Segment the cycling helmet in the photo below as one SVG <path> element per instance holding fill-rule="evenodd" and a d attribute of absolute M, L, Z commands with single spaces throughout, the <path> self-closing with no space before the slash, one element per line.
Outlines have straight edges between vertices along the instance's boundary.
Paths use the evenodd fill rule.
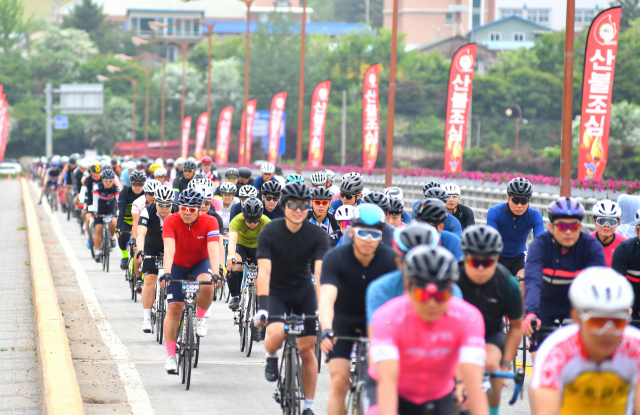
<path fill-rule="evenodd" d="M 155 193 L 155 192 L 159 187 L 163 186 L 159 181 L 152 179 L 146 181 L 144 185 L 143 190 L 145 193 Z"/>
<path fill-rule="evenodd" d="M 102 172 L 102 169 L 99 163 L 95 162 L 90 165 L 90 169 L 91 173 L 98 174 Z"/>
<path fill-rule="evenodd" d="M 212 199 L 214 195 L 214 192 L 212 188 L 205 186 L 207 185 L 202 185 L 197 188 L 197 190 L 203 195 L 203 199 L 208 201 Z"/>
<path fill-rule="evenodd" d="M 127 167 L 127 169 L 131 170 L 135 170 L 137 167 L 137 163 L 134 161 L 129 161 Z"/>
<path fill-rule="evenodd" d="M 339 207 L 338 208 L 335 213 L 335 217 L 336 221 L 347 221 L 351 220 L 355 207 L 351 205 L 343 205 Z"/>
<path fill-rule="evenodd" d="M 286 184 L 293 182 L 297 182 L 304 183 L 304 179 L 301 175 L 297 174 L 292 174 L 287 177 L 285 185 Z"/>
<path fill-rule="evenodd" d="M 314 185 L 318 186 L 325 185 L 327 182 L 327 176 L 325 172 L 323 171 L 318 171 L 311 174 L 310 180 L 313 186 Z"/>
<path fill-rule="evenodd" d="M 141 156 L 139 160 L 141 161 L 139 162 L 145 163 L 150 160 L 145 156 Z"/>
<path fill-rule="evenodd" d="M 324 187 L 319 187 L 311 189 L 311 199 L 316 200 L 331 200 L 333 196 L 333 192 L 331 192 L 328 188 Z"/>
<path fill-rule="evenodd" d="M 167 167 L 174 167 L 175 163 L 174 159 L 168 158 L 170 159 L 167 159 L 166 163 Z"/>
<path fill-rule="evenodd" d="M 341 182 L 345 182 L 347 180 L 352 177 L 359 176 L 360 176 L 360 174 L 356 172 L 351 172 L 344 174 L 341 178 Z"/>
<path fill-rule="evenodd" d="M 245 201 L 242 206 L 242 211 L 244 218 L 259 218 L 262 216 L 264 209 L 262 202 L 258 198 L 253 197 L 246 200 Z"/>
<path fill-rule="evenodd" d="M 309 188 L 303 183 L 299 182 L 292 182 L 286 184 L 283 188 L 281 197 L 283 202 L 290 200 L 298 200 L 307 201 L 311 200 L 311 196 Z"/>
<path fill-rule="evenodd" d="M 533 193 L 533 188 L 530 182 L 526 179 L 522 177 L 518 177 L 510 181 L 507 186 L 507 195 L 511 197 L 531 197 Z"/>
<path fill-rule="evenodd" d="M 431 248 L 437 247 L 439 243 L 439 235 L 435 227 L 425 223 L 415 222 L 400 228 L 396 228 L 393 237 L 392 246 L 397 249 L 406 254 L 410 250 L 416 246 L 421 245 L 425 245 Z"/>
<path fill-rule="evenodd" d="M 335 178 L 335 173 L 331 170 L 329 169 L 325 169 L 324 172 L 325 173 L 327 177 L 327 181 L 329 181 L 333 182 Z"/>
<path fill-rule="evenodd" d="M 411 249 L 404 258 L 404 275 L 414 284 L 419 287 L 424 287 L 428 284 L 433 283 L 440 285 L 445 285 L 449 283 L 457 281 L 459 277 L 459 270 L 458 265 L 453 255 L 446 249 L 438 246 L 434 248 L 424 245 L 420 245 Z"/>
<path fill-rule="evenodd" d="M 102 160 L 100 163 L 100 165 L 102 169 L 111 168 L 110 162 L 107 160 Z M 55 161 L 54 162 L 55 164 Z"/>
<path fill-rule="evenodd" d="M 199 171 L 195 173 L 192 179 L 205 179 L 205 175 L 201 172 L 199 172 Z"/>
<path fill-rule="evenodd" d="M 261 188 L 261 193 L 267 195 L 267 194 L 272 195 L 280 195 L 282 191 L 282 186 L 278 181 L 270 180 L 271 181 L 264 182 Z"/>
<path fill-rule="evenodd" d="M 251 171 L 249 168 L 245 167 L 240 167 L 238 170 L 238 176 L 241 178 L 249 179 L 251 176 Z"/>
<path fill-rule="evenodd" d="M 180 193 L 178 200 L 178 205 L 183 206 L 196 207 L 200 208 L 203 203 L 203 195 L 198 190 L 194 189 L 186 189 Z"/>
<path fill-rule="evenodd" d="M 640 210 L 638 210 L 635 215 L 635 224 L 636 226 L 640 225 Z"/>
<path fill-rule="evenodd" d="M 101 178 L 104 179 L 114 179 L 115 175 L 115 172 L 110 168 L 106 169 L 104 169 L 101 174 Z"/>
<path fill-rule="evenodd" d="M 236 191 L 237 193 L 237 189 L 236 187 L 233 183 L 229 182 L 226 182 L 221 185 L 219 189 L 221 194 L 224 193 L 230 193 L 235 195 Z"/>
<path fill-rule="evenodd" d="M 77 160 L 76 157 L 69 157 L 69 161 L 68 159 L 69 164 L 77 164 Z"/>
<path fill-rule="evenodd" d="M 402 213 L 404 210 L 404 203 L 399 199 L 395 197 L 389 197 L 389 205 L 388 212 L 391 213 Z"/>
<path fill-rule="evenodd" d="M 142 171 L 138 170 L 134 170 L 134 171 L 130 173 L 130 181 L 133 182 L 144 182 L 146 181 L 146 177 L 144 173 Z"/>
<path fill-rule="evenodd" d="M 364 186 L 364 181 L 362 177 L 358 174 L 357 176 L 352 176 L 347 179 L 342 181 L 340 187 L 340 192 L 345 194 L 354 196 L 362 193 Z"/>
<path fill-rule="evenodd" d="M 448 199 L 448 193 L 443 188 L 437 187 L 436 187 L 428 189 L 425 193 L 425 198 L 428 198 L 426 199 L 432 198 L 440 200 L 444 203 L 446 204 L 446 203 Z"/>
<path fill-rule="evenodd" d="M 611 268 L 599 266 L 585 268 L 576 276 L 570 286 L 568 295 L 573 307 L 580 311 L 592 311 L 608 313 L 614 313 L 618 312 L 625 313 L 634 305 L 634 291 L 631 284 L 627 279 Z"/>
<path fill-rule="evenodd" d="M 460 188 L 457 184 L 453 183 L 447 183 L 443 185 L 443 189 L 447 192 L 448 195 L 453 195 L 460 196 L 461 192 Z"/>
<path fill-rule="evenodd" d="M 484 256 L 499 255 L 503 249 L 503 243 L 500 233 L 492 227 L 484 225 L 474 225 L 464 230 L 462 234 L 460 247 L 465 254 Z"/>
<path fill-rule="evenodd" d="M 426 192 L 430 189 L 434 187 L 440 187 L 440 184 L 434 181 L 430 181 L 423 186 L 423 193 L 425 196 L 426 198 Z"/>
<path fill-rule="evenodd" d="M 403 192 L 401 188 L 397 187 L 389 187 L 387 188 L 382 192 L 390 198 L 393 197 L 399 199 L 401 202 L 403 199 Z"/>
<path fill-rule="evenodd" d="M 382 209 L 377 205 L 370 203 L 362 203 L 355 208 L 351 218 L 351 227 L 362 226 L 372 227 L 376 229 L 382 230 L 385 228 L 386 222 L 385 215 Z"/>
<path fill-rule="evenodd" d="M 575 199 L 570 197 L 561 197 L 556 201 L 552 202 L 548 207 L 548 216 L 551 222 L 559 218 L 574 218 L 582 220 L 584 216 L 584 208 L 582 204 Z"/>
<path fill-rule="evenodd" d="M 183 169 L 190 170 L 195 170 L 197 166 L 196 162 L 193 160 L 186 160 L 183 165 Z"/>
<path fill-rule="evenodd" d="M 237 168 L 231 167 L 225 171 L 225 177 L 233 176 L 238 177 L 239 173 Z"/>
<path fill-rule="evenodd" d="M 114 158 L 111 158 L 110 162 L 112 166 L 117 166 L 119 164 L 118 159 Z"/>
<path fill-rule="evenodd" d="M 267 174 L 273 174 L 275 171 L 275 167 L 272 163 L 266 162 L 267 163 L 263 163 L 261 167 L 261 172 Z"/>
<path fill-rule="evenodd" d="M 362 193 L 361 193 L 363 197 L 373 192 L 368 188 L 364 187 L 362 190 Z"/>
<path fill-rule="evenodd" d="M 190 188 L 197 188 L 206 184 L 205 179 L 201 178 L 193 178 L 189 183 L 187 187 Z"/>
<path fill-rule="evenodd" d="M 165 176 L 167 176 L 167 170 L 163 167 L 158 167 L 154 172 L 154 177 Z"/>
<path fill-rule="evenodd" d="M 69 161 L 69 157 L 67 156 L 62 156 L 60 160 L 63 163 L 68 163 Z"/>
<path fill-rule="evenodd" d="M 241 198 L 256 198 L 258 194 L 257 190 L 254 186 L 250 185 L 245 185 L 240 188 L 238 196 Z"/>
<path fill-rule="evenodd" d="M 594 217 L 620 218 L 622 214 L 622 212 L 619 206 L 616 202 L 608 200 L 602 200 L 594 204 L 592 208 L 592 212 Z"/>
<path fill-rule="evenodd" d="M 443 223 L 449 215 L 445 203 L 437 199 L 423 199 L 415 207 L 413 213 L 413 217 L 417 220 L 437 224 Z"/>
<path fill-rule="evenodd" d="M 212 160 L 211 157 L 207 156 L 206 156 L 202 158 L 201 161 L 202 164 L 212 164 Z"/>
<path fill-rule="evenodd" d="M 183 166 L 185 162 L 185 159 L 182 157 L 178 157 L 180 158 L 176 159 L 175 164 L 177 166 Z"/>
<path fill-rule="evenodd" d="M 384 193 L 380 192 L 371 192 L 362 198 L 362 203 L 371 203 L 376 205 L 382 209 L 385 213 L 389 210 L 390 202 L 389 198 Z"/>
<path fill-rule="evenodd" d="M 156 189 L 154 194 L 155 196 L 155 202 L 166 203 L 173 202 L 175 198 L 175 191 L 172 189 L 166 186 L 161 186 Z"/>
<path fill-rule="evenodd" d="M 53 169 L 59 169 L 61 167 L 61 163 L 58 161 L 52 161 L 50 167 Z"/>

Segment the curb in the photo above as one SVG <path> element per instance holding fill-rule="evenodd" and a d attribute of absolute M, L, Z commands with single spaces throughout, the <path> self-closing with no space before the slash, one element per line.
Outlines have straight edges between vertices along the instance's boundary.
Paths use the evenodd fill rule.
<path fill-rule="evenodd" d="M 78 383 L 72 362 L 67 335 L 52 279 L 47 256 L 40 230 L 34 204 L 26 181 L 21 179 L 22 191 L 28 235 L 34 299 L 38 355 L 39 355 L 43 403 L 42 408 L 44 414 L 53 415 L 63 414 L 67 415 L 84 414 L 83 404 Z"/>

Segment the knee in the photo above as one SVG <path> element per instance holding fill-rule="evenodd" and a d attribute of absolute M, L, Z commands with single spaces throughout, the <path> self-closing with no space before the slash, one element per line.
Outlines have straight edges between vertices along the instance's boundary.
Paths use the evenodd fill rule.
<path fill-rule="evenodd" d="M 144 280 L 144 286 L 148 288 L 154 288 L 156 284 L 157 279 L 157 275 L 150 275 L 146 274 Z"/>
<path fill-rule="evenodd" d="M 350 377 L 350 371 L 338 370 L 340 371 L 331 371 L 331 378 L 330 383 L 331 389 L 337 392 L 342 393 L 346 393 L 349 387 Z"/>
<path fill-rule="evenodd" d="M 304 361 L 307 360 L 314 360 L 316 359 L 315 352 L 315 344 L 314 344 L 310 346 L 299 347 L 301 359 Z"/>

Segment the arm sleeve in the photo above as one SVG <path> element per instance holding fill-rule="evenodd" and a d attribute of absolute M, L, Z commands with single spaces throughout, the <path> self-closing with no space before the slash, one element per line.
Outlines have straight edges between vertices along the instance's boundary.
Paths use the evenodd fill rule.
<path fill-rule="evenodd" d="M 141 212 L 139 217 L 138 224 L 139 226 L 143 226 L 147 227 L 148 225 L 149 216 L 147 207 L 145 206 Z"/>
<path fill-rule="evenodd" d="M 373 334 L 371 339 L 370 356 L 375 363 L 387 360 L 400 360 L 400 355 L 397 340 L 396 328 L 399 326 L 392 321 L 387 317 L 387 313 L 384 312 L 385 308 L 379 308 L 374 314 L 371 323 Z"/>
<path fill-rule="evenodd" d="M 256 255 L 257 259 L 271 259 L 272 234 L 275 229 L 275 224 L 270 223 L 265 226 L 261 231 L 258 236 L 258 245 Z"/>
<path fill-rule="evenodd" d="M 465 218 L 465 222 L 466 223 L 462 224 L 465 229 L 468 227 L 475 225 L 475 218 L 474 213 L 472 209 L 466 206 L 465 207 L 465 215 L 464 213 Z"/>
<path fill-rule="evenodd" d="M 451 214 L 448 214 L 445 227 L 448 225 L 449 229 L 446 229 L 453 233 L 460 238 L 461 238 L 462 232 L 462 228 L 460 222 L 456 217 Z"/>
<path fill-rule="evenodd" d="M 621 244 L 613 251 L 612 264 L 612 268 L 617 272 L 626 277 L 628 267 L 629 251 L 626 244 Z"/>
<path fill-rule="evenodd" d="M 532 226 L 534 235 L 534 237 L 536 237 L 541 234 L 545 231 L 544 226 L 544 224 L 542 216 L 536 209 L 535 211 L 534 218 Z"/>
<path fill-rule="evenodd" d="M 126 209 L 126 199 L 127 199 L 124 194 L 123 197 L 118 198 L 118 216 L 117 221 L 116 228 L 121 229 L 122 227 L 123 222 Z"/>
<path fill-rule="evenodd" d="M 219 230 L 218 221 L 211 217 L 210 216 L 209 225 L 207 231 L 207 242 L 218 242 L 219 240 L 220 235 Z"/>
<path fill-rule="evenodd" d="M 515 320 L 523 316 L 522 298 L 519 284 L 514 276 L 509 276 L 508 279 L 507 289 L 506 312 L 510 320 Z"/>
<path fill-rule="evenodd" d="M 315 227 L 314 231 L 320 231 L 316 232 L 316 244 L 315 249 L 314 258 L 319 259 L 324 258 L 326 253 L 329 249 L 329 239 L 328 235 L 323 231 L 318 230 L 320 229 Z M 324 278 L 324 274 L 322 277 Z"/>
<path fill-rule="evenodd" d="M 498 224 L 498 210 L 495 205 L 488 210 L 487 217 L 487 225 L 490 226 L 499 231 Z"/>
<path fill-rule="evenodd" d="M 339 259 L 337 258 L 336 251 L 332 250 L 333 251 L 328 252 L 324 258 L 322 265 L 321 276 L 321 285 L 329 284 L 338 287 L 339 277 L 339 269 L 341 265 Z M 322 256 L 316 256 L 316 258 L 322 258 Z"/>
<path fill-rule="evenodd" d="M 524 277 L 525 285 L 525 308 L 527 313 L 533 313 L 537 315 L 538 311 L 542 282 L 542 272 L 544 264 L 544 245 L 539 236 L 533 240 L 529 247 L 527 258 L 525 265 L 525 273 Z"/>
<path fill-rule="evenodd" d="M 592 237 L 588 235 L 586 237 L 590 238 L 590 245 L 589 249 L 590 253 L 588 259 L 587 267 L 592 266 L 606 266 L 606 260 L 604 254 L 604 250 L 601 243 L 596 240 Z"/>

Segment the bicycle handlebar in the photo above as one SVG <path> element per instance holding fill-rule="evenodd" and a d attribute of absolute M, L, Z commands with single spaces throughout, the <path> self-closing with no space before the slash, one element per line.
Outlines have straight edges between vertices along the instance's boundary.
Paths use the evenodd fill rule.
<path fill-rule="evenodd" d="M 337 340 L 352 341 L 354 342 L 369 343 L 369 339 L 367 337 L 347 336 L 339 336 L 337 335 L 333 337 Z"/>
<path fill-rule="evenodd" d="M 513 379 L 515 384 L 514 387 L 514 393 L 509 401 L 509 405 L 514 405 L 519 395 L 521 395 L 522 400 L 522 388 L 524 381 L 525 373 L 523 369 L 519 369 L 516 373 L 509 372 L 491 371 L 485 371 L 485 374 L 489 375 L 490 378 L 494 378 Z"/>
<path fill-rule="evenodd" d="M 211 281 L 201 281 L 197 280 L 193 281 L 189 280 L 173 280 L 172 278 L 171 283 L 181 283 L 179 284 L 186 283 L 198 283 L 201 285 L 211 285 L 214 283 Z"/>

